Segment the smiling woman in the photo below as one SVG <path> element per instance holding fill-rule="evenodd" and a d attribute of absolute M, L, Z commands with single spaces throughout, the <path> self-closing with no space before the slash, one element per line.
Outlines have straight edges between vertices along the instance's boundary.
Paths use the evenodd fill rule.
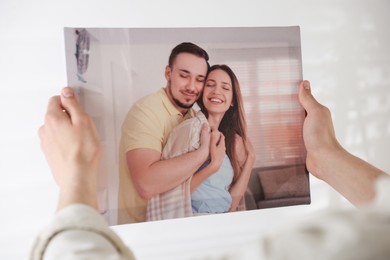
<path fill-rule="evenodd" d="M 219 163 L 224 165 L 226 172 L 226 164 L 230 165 L 233 174 L 227 185 L 222 188 L 230 193 L 231 199 L 231 204 L 227 211 L 236 211 L 240 201 L 242 206 L 241 209 L 245 209 L 244 201 L 242 199 L 247 187 L 253 164 L 255 160 L 255 154 L 254 149 L 248 137 L 242 96 L 240 86 L 236 76 L 232 70 L 226 65 L 213 65 L 209 71 L 204 90 L 198 102 L 199 107 L 206 117 L 212 130 L 216 132 L 218 130 L 225 141 L 227 158 L 225 155 L 223 161 Z M 201 198 L 206 196 L 205 201 L 212 201 L 215 196 L 210 192 L 202 191 L 201 187 L 204 186 L 208 190 L 207 185 L 213 187 L 211 179 L 219 174 L 215 173 L 210 175 L 210 181 L 205 180 L 199 186 L 199 191 L 194 191 L 193 196 L 197 194 L 202 194 Z M 207 209 L 206 213 L 213 213 L 213 209 Z M 198 172 L 193 178 L 197 178 Z M 211 157 L 211 162 L 213 161 L 213 157 Z M 201 204 L 208 204 L 204 202 Z"/>

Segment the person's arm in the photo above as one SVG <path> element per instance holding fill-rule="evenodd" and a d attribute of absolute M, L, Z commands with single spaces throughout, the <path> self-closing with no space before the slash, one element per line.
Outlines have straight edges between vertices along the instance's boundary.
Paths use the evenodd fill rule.
<path fill-rule="evenodd" d="M 308 81 L 304 81 L 300 84 L 299 95 L 299 99 L 307 114 L 304 124 L 303 131 L 304 142 L 307 150 L 307 156 L 306 163 L 308 171 L 318 178 L 326 182 L 352 203 L 356 205 L 361 205 L 370 202 L 375 196 L 375 182 L 379 176 L 385 175 L 384 172 L 364 161 L 346 151 L 339 143 L 336 138 L 329 109 L 317 102 L 311 93 L 310 84 Z"/>
<path fill-rule="evenodd" d="M 210 142 L 210 163 L 198 172 L 194 174 L 191 180 L 190 187 L 190 191 L 192 192 L 209 177 L 213 174 L 217 172 L 221 165 L 223 161 L 226 151 L 225 142 L 225 138 L 223 134 L 217 130 L 213 130 L 211 133 Z"/>
<path fill-rule="evenodd" d="M 232 202 L 231 206 L 230 211 L 236 211 L 238 205 L 240 201 L 244 195 L 247 188 L 255 158 L 255 154 L 253 145 L 248 139 L 245 146 L 241 137 L 237 135 L 235 149 L 236 153 L 241 153 L 244 151 L 246 157 L 244 160 L 237 154 L 237 157 L 240 163 L 241 170 L 237 179 L 235 183 L 230 186 L 229 191 L 232 197 Z"/>
<path fill-rule="evenodd" d="M 41 142 L 41 148 L 46 158 L 54 178 L 60 189 L 57 213 L 53 221 L 37 238 L 31 253 L 31 259 L 57 259 L 61 258 L 78 259 L 134 259 L 133 255 L 120 239 L 109 227 L 97 210 L 97 176 L 100 159 L 100 142 L 94 125 L 91 119 L 81 108 L 72 89 L 68 87 L 63 89 L 61 96 L 57 96 L 50 99 L 44 124 L 39 130 L 39 135 Z"/>
<path fill-rule="evenodd" d="M 128 151 L 126 155 L 128 167 L 138 193 L 145 199 L 149 199 L 154 195 L 165 192 L 179 185 L 184 182 L 195 173 L 202 164 L 206 161 L 209 154 L 210 135 L 208 131 L 207 125 L 203 125 L 201 132 L 200 140 L 201 146 L 197 150 L 172 158 L 164 160 L 161 157 L 161 153 L 151 149 L 136 149 Z"/>

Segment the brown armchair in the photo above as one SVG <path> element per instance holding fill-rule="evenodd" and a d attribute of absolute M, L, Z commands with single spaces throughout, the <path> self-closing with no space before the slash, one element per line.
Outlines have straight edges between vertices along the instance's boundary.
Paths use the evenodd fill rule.
<path fill-rule="evenodd" d="M 252 170 L 247 190 L 245 194 L 245 206 L 247 210 L 287 206 L 306 204 L 310 204 L 311 201 L 310 196 L 309 177 L 304 164 L 297 165 L 279 166 L 273 167 L 255 168 Z"/>

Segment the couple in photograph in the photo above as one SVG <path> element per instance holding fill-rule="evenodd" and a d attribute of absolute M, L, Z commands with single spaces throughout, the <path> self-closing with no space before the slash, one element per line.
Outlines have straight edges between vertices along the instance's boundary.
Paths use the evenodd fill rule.
<path fill-rule="evenodd" d="M 120 145 L 119 172 L 119 195 L 118 224 L 131 223 L 207 214 L 223 213 L 245 208 L 243 200 L 255 158 L 254 148 L 248 138 L 242 99 L 239 83 L 233 71 L 226 65 L 209 65 L 207 52 L 193 43 L 185 42 L 172 49 L 165 71 L 166 87 L 141 99 L 132 106 L 123 122 Z M 196 102 L 201 109 L 196 113 L 192 107 Z"/>

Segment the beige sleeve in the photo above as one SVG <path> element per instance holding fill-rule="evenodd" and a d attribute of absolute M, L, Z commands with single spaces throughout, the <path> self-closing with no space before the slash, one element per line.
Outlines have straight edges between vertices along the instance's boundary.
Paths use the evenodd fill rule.
<path fill-rule="evenodd" d="M 264 258 L 269 259 L 361 259 L 389 259 L 390 253 L 390 206 L 390 176 L 379 178 L 377 185 L 377 195 L 376 199 L 372 204 L 362 208 L 356 209 L 338 209 L 320 211 L 297 222 L 293 222 L 286 226 L 275 229 L 267 235 L 261 244 L 261 251 L 264 252 Z"/>
<path fill-rule="evenodd" d="M 51 224 L 36 238 L 35 244 L 31 252 L 30 259 L 36 260 L 41 259 L 135 259 L 131 251 L 127 248 L 119 237 L 110 229 L 105 221 L 99 213 L 91 207 L 81 204 L 76 204 L 67 207 L 58 212 Z"/>

